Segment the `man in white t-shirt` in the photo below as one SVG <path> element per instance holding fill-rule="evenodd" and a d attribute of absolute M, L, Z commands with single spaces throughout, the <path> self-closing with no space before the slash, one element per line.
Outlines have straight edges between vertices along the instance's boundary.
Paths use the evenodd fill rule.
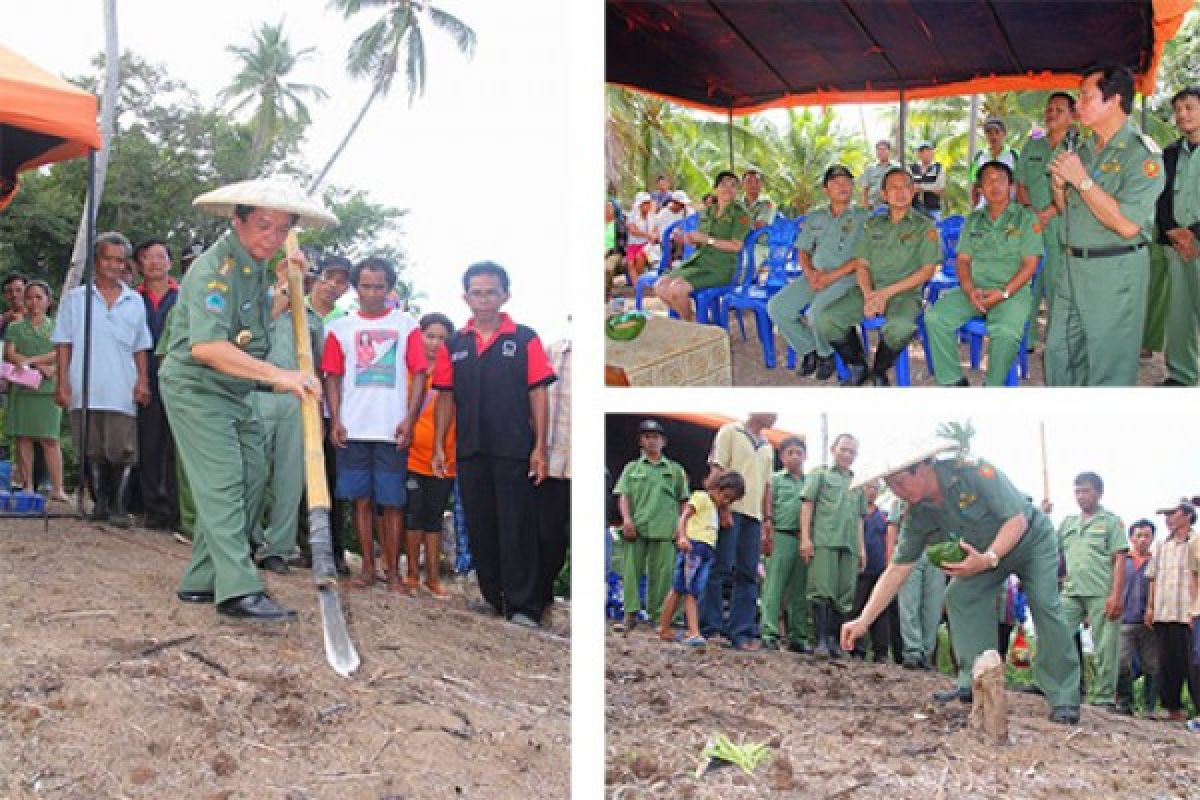
<path fill-rule="evenodd" d="M 329 324 L 322 360 L 330 419 L 330 440 L 337 449 L 336 496 L 354 501 L 354 518 L 362 553 L 362 575 L 350 585 L 364 588 L 376 582 L 374 554 L 374 510 L 377 505 L 383 508 L 382 552 L 388 589 L 403 591 L 398 564 L 405 494 L 407 451 L 412 425 L 423 402 L 427 361 L 417 322 L 406 312 L 387 308 L 387 297 L 396 285 L 396 270 L 388 260 L 372 256 L 357 264 L 351 277 L 359 299 L 359 308 Z"/>

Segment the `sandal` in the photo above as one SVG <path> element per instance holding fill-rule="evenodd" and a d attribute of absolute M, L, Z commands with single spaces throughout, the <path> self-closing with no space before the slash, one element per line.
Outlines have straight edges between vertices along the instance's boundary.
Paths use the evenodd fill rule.
<path fill-rule="evenodd" d="M 699 635 L 695 636 L 691 636 L 681 639 L 680 642 L 684 646 L 696 648 L 702 648 L 707 646 L 707 640 L 702 636 Z"/>

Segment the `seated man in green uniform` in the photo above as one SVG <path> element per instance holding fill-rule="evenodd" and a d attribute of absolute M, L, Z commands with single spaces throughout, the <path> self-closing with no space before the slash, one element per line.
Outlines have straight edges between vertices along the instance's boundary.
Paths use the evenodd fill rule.
<path fill-rule="evenodd" d="M 645 610 L 652 621 L 658 621 L 663 601 L 670 589 L 675 558 L 675 529 L 689 495 L 688 480 L 683 467 L 663 454 L 666 439 L 663 425 L 657 419 L 645 419 L 639 425 L 640 457 L 625 466 L 613 490 L 617 497 L 622 523 L 624 563 L 622 573 L 624 592 L 624 632 L 631 631 L 638 621 L 637 613 L 641 605 L 639 585 L 643 575 L 647 582 Z"/>
<path fill-rule="evenodd" d="M 293 620 L 295 613 L 280 607 L 266 594 L 251 557 L 251 542 L 261 518 L 266 471 L 263 427 L 250 396 L 259 386 L 304 397 L 320 395 L 319 382 L 297 370 L 282 369 L 265 360 L 270 344 L 270 307 L 266 292 L 272 278 L 266 262 L 279 250 L 294 223 L 329 224 L 337 219 L 315 206 L 299 188 L 267 181 L 248 181 L 219 189 L 196 200 L 199 207 L 234 216 L 232 228 L 196 260 L 185 275 L 168 332 L 167 354 L 160 371 L 160 387 L 177 447 L 195 499 L 196 517 L 191 560 L 179 584 L 178 597 L 185 602 L 216 602 L 218 613 L 230 617 L 267 622 Z"/>
<path fill-rule="evenodd" d="M 1156 202 L 1165 184 L 1161 151 L 1152 139 L 1139 131 L 1130 118 L 1135 90 L 1132 73 L 1126 67 L 1096 67 L 1084 72 L 1078 102 L 1080 122 L 1092 130 L 1075 151 L 1060 152 L 1050 164 L 1053 201 L 1063 215 L 1064 268 L 1057 282 L 1045 353 L 1046 384 L 1052 386 L 1132 386 L 1137 384 L 1140 343 L 1146 314 L 1152 232 Z"/>
<path fill-rule="evenodd" d="M 808 564 L 798 557 L 801 497 L 805 481 L 804 466 L 806 447 L 804 440 L 796 436 L 791 436 L 780 442 L 779 453 L 784 468 L 773 474 L 771 486 L 772 517 L 774 532 L 772 551 L 766 562 L 766 573 L 762 599 L 762 640 L 764 649 L 776 649 L 780 646 L 780 614 L 786 611 L 787 621 L 788 648 L 796 652 L 811 652 L 807 642 L 810 632 L 810 611 L 806 596 Z"/>
<path fill-rule="evenodd" d="M 925 316 L 933 368 L 937 382 L 943 386 L 969 386 L 960 366 L 957 331 L 969 319 L 982 316 L 986 320 L 988 335 L 988 363 L 985 382 L 989 386 L 1002 386 L 1019 349 L 1029 314 L 1030 300 L 1030 282 L 1043 249 L 1040 227 L 1032 211 L 1011 200 L 1012 170 L 1002 162 L 992 161 L 980 167 L 978 180 L 985 202 L 985 207 L 972 212 L 965 220 L 958 244 L 956 270 L 961 286 L 942 294 Z"/>
<path fill-rule="evenodd" d="M 696 251 L 678 267 L 665 273 L 655 285 L 655 294 L 684 320 L 691 321 L 696 318 L 690 293 L 697 290 L 730 284 L 736 270 L 744 239 L 752 228 L 750 215 L 746 208 L 735 199 L 739 185 L 737 175 L 729 171 L 721 171 L 713 184 L 717 202 L 706 206 L 702 213 L 699 230 L 679 234 L 685 243 L 696 246 Z"/>
<path fill-rule="evenodd" d="M 858 440 L 850 434 L 839 434 L 831 446 L 833 465 L 815 468 L 807 477 L 801 496 L 803 503 L 801 511 L 799 555 L 808 564 L 807 599 L 811 605 L 816 633 L 815 655 L 819 657 L 839 657 L 838 634 L 842 619 L 852 611 L 858 574 L 865 568 L 863 517 L 868 511 L 863 491 L 851 486 L 854 476 L 850 469 L 858 454 Z"/>
<path fill-rule="evenodd" d="M 911 209 L 914 192 L 913 177 L 901 166 L 887 171 L 883 181 L 883 194 L 888 206 L 887 214 L 868 219 L 850 262 L 857 273 L 858 285 L 828 306 L 816 319 L 817 330 L 842 358 L 851 374 L 843 385 L 862 385 L 868 379 L 867 362 L 857 327 L 865 317 L 886 316 L 871 375 L 876 386 L 888 386 L 887 372 L 908 344 L 916 330 L 916 320 L 921 310 L 921 290 L 936 271 L 941 259 L 940 237 L 930 218 Z"/>
<path fill-rule="evenodd" d="M 1035 682 L 1052 708 L 1051 721 L 1071 725 L 1079 722 L 1079 661 L 1071 641 L 1057 587 L 1058 553 L 1053 525 L 1000 471 L 985 461 L 964 458 L 934 459 L 937 454 L 956 446 L 942 440 L 897 453 L 874 470 L 865 470 L 859 481 L 871 480 L 882 474 L 891 492 L 910 505 L 902 523 L 892 561 L 880 578 L 860 616 L 842 626 L 842 647 L 850 649 L 896 594 L 927 545 L 946 540 L 951 532 L 960 534 L 964 559 L 941 567 L 951 578 L 945 597 L 952 641 L 959 666 L 958 688 L 933 695 L 938 702 L 972 700 L 971 673 L 977 657 L 997 646 L 995 598 L 1009 574 L 1015 574 L 1022 580 L 1038 636 L 1038 652 L 1033 665 Z"/>
<path fill-rule="evenodd" d="M 814 330 L 809 320 L 816 317 L 833 302 L 848 292 L 856 283 L 853 254 L 870 213 L 865 209 L 852 205 L 854 190 L 854 176 L 846 166 L 838 164 L 826 169 L 823 178 L 823 189 L 830 203 L 808 213 L 796 244 L 799 263 L 803 270 L 803 277 L 792 280 L 768 301 L 768 314 L 783 336 L 802 358 L 799 372 L 802 377 L 813 375 L 821 382 L 830 378 L 835 370 L 833 350 L 829 343 Z"/>

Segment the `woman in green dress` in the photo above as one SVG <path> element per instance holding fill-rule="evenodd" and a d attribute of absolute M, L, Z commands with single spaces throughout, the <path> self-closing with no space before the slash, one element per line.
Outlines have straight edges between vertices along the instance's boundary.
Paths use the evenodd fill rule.
<path fill-rule="evenodd" d="M 52 499 L 64 502 L 69 500 L 63 489 L 62 459 L 59 444 L 62 411 L 54 402 L 56 369 L 54 347 L 51 341 L 54 321 L 46 314 L 52 300 L 49 285 L 36 279 L 27 285 L 24 296 L 26 315 L 21 321 L 12 323 L 6 330 L 4 359 L 18 367 L 37 369 L 44 377 L 36 390 L 15 383 L 11 385 L 6 417 L 6 427 L 16 446 L 16 482 L 27 489 L 33 489 L 33 446 L 35 441 L 41 445 L 52 484 Z"/>

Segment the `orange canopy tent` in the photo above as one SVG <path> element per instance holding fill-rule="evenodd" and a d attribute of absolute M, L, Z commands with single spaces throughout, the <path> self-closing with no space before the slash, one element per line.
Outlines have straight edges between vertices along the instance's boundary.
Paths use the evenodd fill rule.
<path fill-rule="evenodd" d="M 82 156 L 101 147 L 102 139 L 97 123 L 97 100 L 95 96 L 42 69 L 0 44 L 0 211 L 9 205 L 17 187 L 17 173 L 39 166 Z"/>

